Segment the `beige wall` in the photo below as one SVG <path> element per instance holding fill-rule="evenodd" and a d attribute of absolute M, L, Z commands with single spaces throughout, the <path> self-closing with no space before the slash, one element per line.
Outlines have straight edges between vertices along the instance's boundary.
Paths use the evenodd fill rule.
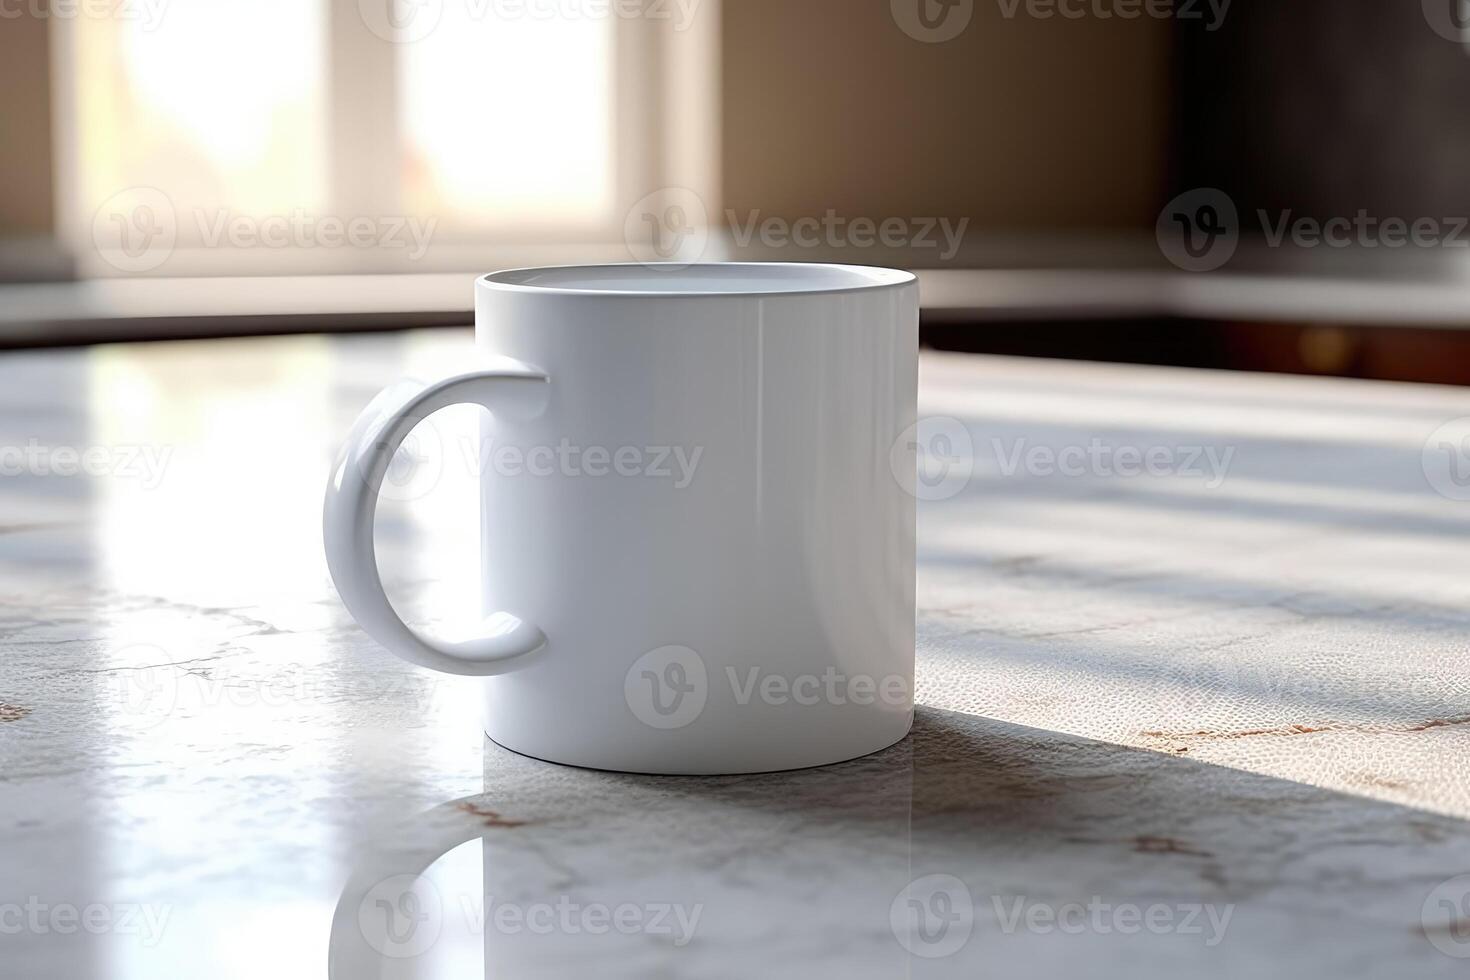
<path fill-rule="evenodd" d="M 1042 20 L 1025 17 L 1024 0 L 1015 19 L 1003 18 L 999 0 L 975 0 L 973 21 L 959 38 L 940 44 L 920 43 L 899 30 L 887 0 L 726 0 L 723 17 L 723 197 L 726 208 L 792 217 L 834 210 L 846 216 L 970 216 L 973 232 L 1021 229 L 1036 231 L 1151 227 L 1162 201 L 1168 118 L 1168 23 L 1156 20 Z"/>
<path fill-rule="evenodd" d="M 53 220 L 51 111 L 47 88 L 49 82 L 48 23 L 45 18 L 23 16 L 4 19 L 0 34 L 0 91 L 6 92 L 4 109 L 0 113 L 0 205 L 0 236 L 52 233 Z"/>

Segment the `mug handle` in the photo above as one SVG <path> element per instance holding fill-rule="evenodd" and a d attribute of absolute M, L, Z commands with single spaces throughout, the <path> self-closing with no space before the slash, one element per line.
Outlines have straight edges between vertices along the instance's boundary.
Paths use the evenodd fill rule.
<path fill-rule="evenodd" d="M 441 409 L 458 404 L 477 404 L 493 412 L 516 403 L 516 399 L 544 393 L 551 378 L 544 371 L 502 358 L 505 367 L 464 373 L 434 382 L 404 382 L 384 390 L 362 411 L 336 460 L 327 486 L 324 507 L 324 545 L 330 573 L 344 605 L 366 632 L 390 652 L 411 663 L 453 674 L 480 676 L 500 674 L 521 666 L 524 658 L 544 648 L 547 638 L 537 626 L 509 612 L 495 612 L 481 622 L 478 637 L 452 643 L 423 636 L 403 622 L 386 597 L 377 567 L 373 533 L 376 503 L 387 469 L 403 440 L 417 424 Z"/>

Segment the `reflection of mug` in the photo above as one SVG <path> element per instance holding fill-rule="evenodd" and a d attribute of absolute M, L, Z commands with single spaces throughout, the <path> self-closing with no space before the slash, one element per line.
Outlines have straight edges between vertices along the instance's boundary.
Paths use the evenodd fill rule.
<path fill-rule="evenodd" d="M 827 769 L 747 778 L 690 779 L 673 795 L 660 780 L 620 780 L 613 791 L 590 793 L 584 778 L 562 778 L 541 764 L 492 747 L 485 754 L 484 795 L 467 796 L 385 823 L 349 851 L 350 870 L 333 914 L 328 959 L 330 980 L 421 977 L 612 978 L 753 976 L 783 978 L 837 975 L 849 980 L 918 976 L 910 957 L 930 950 L 891 930 L 894 896 L 912 897 L 915 869 L 940 860 L 973 883 L 979 879 L 975 863 L 957 865 L 953 839 L 914 850 L 911 835 L 917 741 L 907 740 L 889 750 Z M 937 743 L 931 731 L 927 744 L 940 752 L 944 786 L 963 773 L 947 743 Z"/>
<path fill-rule="evenodd" d="M 386 390 L 359 418 L 333 470 L 324 513 L 328 563 L 343 601 L 370 635 L 407 661 L 453 673 L 483 676 L 487 735 L 510 749 L 551 761 L 606 769 L 661 773 L 727 773 L 785 769 L 830 763 L 875 751 L 902 738 L 911 723 L 914 631 L 914 500 L 893 474 L 914 468 L 912 442 L 901 437 L 916 423 L 917 286 L 911 274 L 851 265 L 731 264 L 672 267 L 634 265 L 513 271 L 477 280 L 477 339 L 487 366 L 442 380 Z M 385 470 L 407 433 L 428 414 L 458 402 L 486 407 L 481 514 L 486 611 L 479 635 L 456 643 L 425 637 L 402 623 L 383 594 L 372 545 L 374 507 Z"/>

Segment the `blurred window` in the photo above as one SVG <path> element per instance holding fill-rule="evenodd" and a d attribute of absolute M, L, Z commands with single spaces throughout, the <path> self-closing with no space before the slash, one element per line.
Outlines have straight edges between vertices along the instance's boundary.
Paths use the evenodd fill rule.
<path fill-rule="evenodd" d="M 420 42 L 404 46 L 401 79 L 404 205 L 410 212 L 439 214 L 452 224 L 482 229 L 533 226 L 539 223 L 576 226 L 606 219 L 613 200 L 611 131 L 612 33 L 608 19 L 476 19 L 469 4 L 446 4 L 439 29 Z"/>
<path fill-rule="evenodd" d="M 536 6 L 435 0 L 139 0 L 134 17 L 78 17 L 57 24 L 66 34 L 62 84 L 62 222 L 87 273 L 148 272 L 167 241 L 167 273 L 312 271 L 297 264 L 342 260 L 326 271 L 374 271 L 414 250 L 409 231 L 398 232 L 408 249 L 355 250 L 315 248 L 353 220 L 373 222 L 363 234 L 386 236 L 400 216 L 433 223 L 434 243 L 609 239 L 623 223 L 615 205 L 618 149 L 613 143 L 614 57 L 619 24 L 609 16 L 538 16 Z M 262 239 L 273 247 L 230 250 L 228 246 Z"/>

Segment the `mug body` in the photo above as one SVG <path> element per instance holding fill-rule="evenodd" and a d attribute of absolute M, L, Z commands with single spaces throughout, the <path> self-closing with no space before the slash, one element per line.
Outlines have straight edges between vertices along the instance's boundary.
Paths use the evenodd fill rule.
<path fill-rule="evenodd" d="M 682 267 L 612 266 L 514 271 L 482 277 L 476 283 L 476 337 L 481 351 L 537 367 L 551 378 L 536 413 L 486 415 L 482 437 L 482 538 L 485 610 L 508 609 L 541 627 L 547 644 L 517 669 L 483 679 L 486 734 L 508 749 L 556 763 L 646 773 L 740 773 L 818 766 L 871 753 L 901 739 L 911 727 L 915 625 L 915 511 L 900 476 L 913 471 L 917 376 L 918 288 L 911 274 L 863 267 L 795 264 L 726 264 Z"/>

